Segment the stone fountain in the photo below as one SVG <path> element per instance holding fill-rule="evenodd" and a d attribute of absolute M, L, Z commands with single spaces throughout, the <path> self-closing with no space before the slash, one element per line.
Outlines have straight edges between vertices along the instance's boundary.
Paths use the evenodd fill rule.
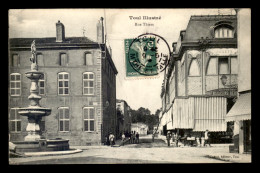
<path fill-rule="evenodd" d="M 26 130 L 28 134 L 25 136 L 24 141 L 13 142 L 16 146 L 16 152 L 29 152 L 50 151 L 54 151 L 69 150 L 69 140 L 59 139 L 61 138 L 51 139 L 46 139 L 41 135 L 41 131 L 39 123 L 40 123 L 43 116 L 47 116 L 51 114 L 51 108 L 45 108 L 40 106 L 39 101 L 41 100 L 41 96 L 39 94 L 38 80 L 40 79 L 44 72 L 39 72 L 36 57 L 36 52 L 35 41 L 33 41 L 31 45 L 31 49 L 32 57 L 30 58 L 31 64 L 31 70 L 25 73 L 27 78 L 31 80 L 30 94 L 28 98 L 30 101 L 30 105 L 24 108 L 20 108 L 18 112 L 21 116 L 25 116 L 28 117 L 28 124 Z"/>

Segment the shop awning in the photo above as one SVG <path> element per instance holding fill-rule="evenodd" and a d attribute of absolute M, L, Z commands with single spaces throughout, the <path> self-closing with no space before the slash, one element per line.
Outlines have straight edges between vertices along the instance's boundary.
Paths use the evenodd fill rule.
<path fill-rule="evenodd" d="M 233 121 L 250 120 L 251 118 L 251 92 L 249 93 L 241 94 L 238 98 L 236 102 L 226 116 L 226 117 L 225 121 L 228 122 Z"/>
<path fill-rule="evenodd" d="M 171 107 L 168 112 L 169 113 L 168 116 L 167 129 L 168 130 L 173 130 L 174 128 L 173 127 L 173 123 L 172 119 L 173 115 L 172 116 L 173 112 L 172 111 L 173 107 Z"/>
<path fill-rule="evenodd" d="M 174 103 L 172 112 L 173 116 L 172 121 L 172 127 L 167 124 L 168 128 L 185 129 L 192 129 L 197 132 L 202 132 L 208 130 L 211 132 L 219 132 L 226 131 L 226 124 L 225 119 L 226 115 L 227 99 L 224 97 L 208 97 L 210 98 L 202 97 L 190 97 L 188 98 L 176 98 Z"/>
<path fill-rule="evenodd" d="M 194 124 L 195 124 L 193 131 L 197 131 L 200 132 L 208 130 L 211 132 L 215 132 L 226 131 L 226 124 L 225 120 L 226 112 L 226 106 L 227 102 L 226 98 L 222 97 L 211 97 L 207 98 L 203 97 L 195 97 L 194 100 L 194 107 L 195 117 L 194 115 L 195 120 Z"/>
<path fill-rule="evenodd" d="M 175 101 L 172 108 L 174 110 L 172 111 L 173 117 L 173 127 L 171 128 L 184 129 L 193 129 L 194 127 L 194 98 L 190 97 L 192 98 L 185 99 L 187 98 L 183 99 L 181 98 L 175 99 Z"/>

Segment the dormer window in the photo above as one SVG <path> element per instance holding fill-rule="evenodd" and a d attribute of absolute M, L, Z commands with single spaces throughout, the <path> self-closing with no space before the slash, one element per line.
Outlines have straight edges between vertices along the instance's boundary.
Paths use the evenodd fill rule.
<path fill-rule="evenodd" d="M 230 28 L 225 26 L 219 26 L 221 27 L 217 27 L 215 30 L 215 38 L 233 38 L 234 36 L 233 29 Z"/>

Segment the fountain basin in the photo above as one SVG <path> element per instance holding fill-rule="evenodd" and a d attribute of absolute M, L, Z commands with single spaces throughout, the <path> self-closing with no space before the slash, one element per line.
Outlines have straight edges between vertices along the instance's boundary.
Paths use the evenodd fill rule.
<path fill-rule="evenodd" d="M 24 153 L 27 152 L 38 152 L 55 151 L 64 151 L 69 150 L 69 140 L 65 139 L 55 138 L 57 139 L 40 139 L 37 141 L 21 141 L 11 142 L 16 145 L 16 152 Z"/>
<path fill-rule="evenodd" d="M 51 114 L 51 110 L 50 108 L 46 108 L 40 107 L 36 106 L 38 107 L 31 107 L 23 108 L 19 108 L 19 114 L 22 116 L 47 116 Z"/>
<path fill-rule="evenodd" d="M 43 72 L 35 71 L 30 71 L 25 73 L 27 78 L 32 79 L 30 80 L 39 79 L 41 76 L 42 74 L 43 76 Z"/>

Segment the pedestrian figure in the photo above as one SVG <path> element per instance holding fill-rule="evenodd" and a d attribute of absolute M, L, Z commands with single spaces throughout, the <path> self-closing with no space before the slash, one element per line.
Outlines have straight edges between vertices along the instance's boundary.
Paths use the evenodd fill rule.
<path fill-rule="evenodd" d="M 177 148 L 178 146 L 178 137 L 177 133 L 175 133 L 173 134 L 173 138 L 172 138 L 174 143 Z"/>
<path fill-rule="evenodd" d="M 122 144 L 124 147 L 125 136 L 124 132 L 122 135 Z"/>
<path fill-rule="evenodd" d="M 132 142 L 132 132 L 130 132 L 129 135 L 129 144 L 133 143 Z"/>
<path fill-rule="evenodd" d="M 139 135 L 137 131 L 136 136 L 136 142 L 139 143 Z"/>
<path fill-rule="evenodd" d="M 168 131 L 166 137 L 168 146 L 170 146 L 171 133 L 172 132 Z"/>
<path fill-rule="evenodd" d="M 115 138 L 113 134 L 112 133 L 111 131 L 109 137 L 110 146 L 112 147 L 113 146 L 115 142 L 114 143 L 114 138 Z"/>
<path fill-rule="evenodd" d="M 131 144 L 133 144 L 133 131 L 131 131 Z"/>
<path fill-rule="evenodd" d="M 205 138 L 204 147 L 207 143 L 210 147 L 211 145 L 210 144 L 210 140 L 208 130 L 205 131 L 204 140 Z"/>
<path fill-rule="evenodd" d="M 196 138 L 196 142 L 197 146 L 198 146 L 202 145 L 200 143 L 200 139 L 198 135 Z"/>
<path fill-rule="evenodd" d="M 136 135 L 134 130 L 133 137 L 133 145 L 135 143 L 135 139 Z"/>

